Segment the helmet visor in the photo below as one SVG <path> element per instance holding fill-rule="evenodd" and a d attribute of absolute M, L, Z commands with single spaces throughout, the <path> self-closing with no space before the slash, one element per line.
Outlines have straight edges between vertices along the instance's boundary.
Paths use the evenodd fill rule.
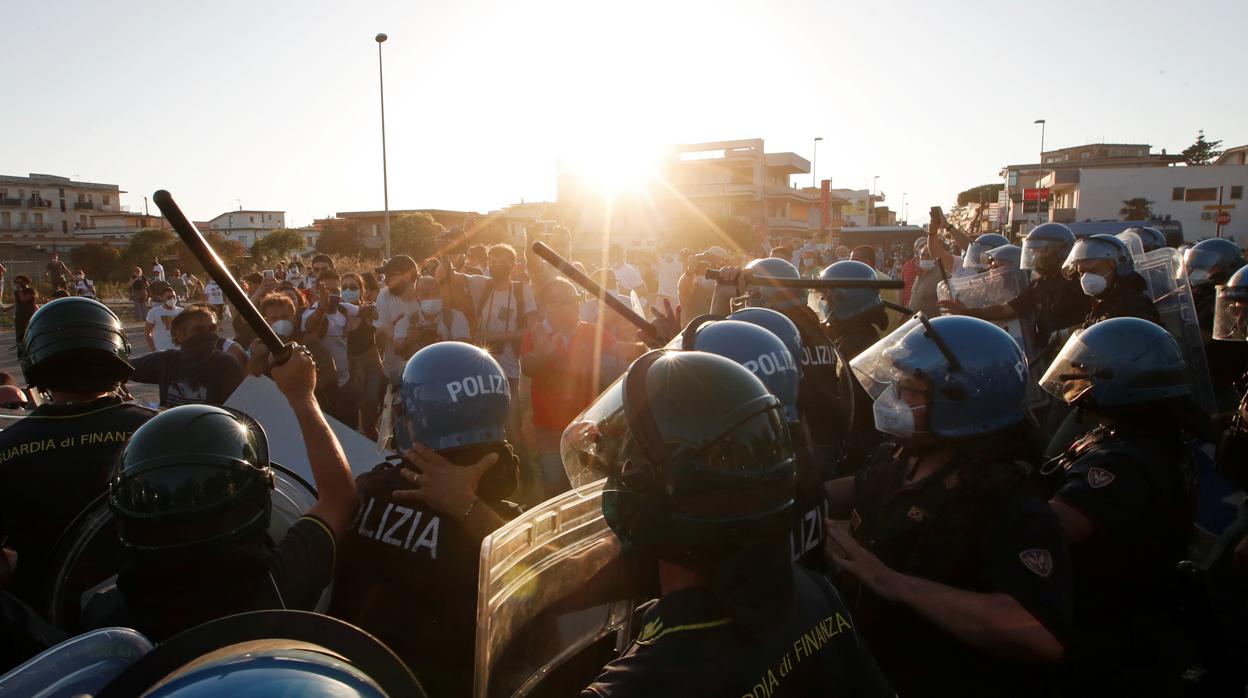
<path fill-rule="evenodd" d="M 1177 359 L 1171 363 L 1157 360 L 1155 349 L 1160 342 L 1175 343 L 1168 334 L 1160 334 L 1157 339 L 1132 347 L 1130 351 L 1099 352 L 1083 341 L 1084 330 L 1079 330 L 1072 335 L 1052 363 L 1040 381 L 1041 389 L 1071 404 L 1099 386 L 1105 386 L 1095 397 L 1096 402 L 1105 405 L 1127 404 L 1189 393 L 1190 387 L 1181 360 Z"/>
<path fill-rule="evenodd" d="M 1066 243 L 1054 240 L 1038 240 L 1024 239 L 1020 261 L 1020 268 L 1026 270 L 1040 270 L 1045 271 L 1058 269 L 1065 258 Z"/>
<path fill-rule="evenodd" d="M 1212 335 L 1215 340 L 1248 342 L 1248 292 L 1242 289 L 1231 289 L 1226 286 L 1218 286 Z"/>
<path fill-rule="evenodd" d="M 1084 330 L 1075 330 L 1040 380 L 1041 389 L 1068 403 L 1073 402 L 1090 389 L 1098 376 L 1094 375 L 1106 357 L 1098 357 L 1080 338 Z"/>
<path fill-rule="evenodd" d="M 1189 248 L 1184 254 L 1183 259 L 1185 268 L 1190 276 L 1194 270 L 1199 270 L 1209 272 L 1213 272 L 1222 262 L 1223 256 L 1214 250 L 1207 249 Z"/>
<path fill-rule="evenodd" d="M 988 261 L 983 255 L 991 249 L 992 249 L 988 244 L 976 242 L 972 242 L 967 248 L 963 257 L 963 263 L 964 267 L 979 269 L 985 269 L 988 265 Z"/>
<path fill-rule="evenodd" d="M 1142 238 L 1133 229 L 1129 229 L 1118 234 L 1117 236 L 1126 246 L 1131 256 L 1138 257 L 1144 254 L 1145 250 Z"/>
<path fill-rule="evenodd" d="M 875 400 L 897 381 L 899 374 L 927 375 L 947 364 L 948 358 L 944 354 L 944 350 L 928 353 L 922 358 L 910 349 L 918 345 L 918 341 L 906 341 L 915 333 L 928 335 L 922 342 L 934 342 L 939 348 L 944 342 L 938 338 L 934 339 L 930 329 L 916 315 L 850 361 L 850 365 L 865 391 Z"/>

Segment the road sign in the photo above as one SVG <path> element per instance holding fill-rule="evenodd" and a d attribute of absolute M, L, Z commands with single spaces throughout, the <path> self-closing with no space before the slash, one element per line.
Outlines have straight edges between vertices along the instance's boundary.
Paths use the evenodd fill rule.
<path fill-rule="evenodd" d="M 1224 226 L 1230 224 L 1230 216 L 1229 212 L 1225 211 L 1220 211 L 1216 217 L 1216 224 L 1219 226 Z"/>
<path fill-rule="evenodd" d="M 1023 201 L 1048 201 L 1050 192 L 1049 188 L 1025 188 L 1023 192 Z"/>
<path fill-rule="evenodd" d="M 1207 205 L 1203 206 L 1203 210 L 1210 211 L 1229 210 L 1235 208 L 1235 204 L 1215 204 L 1211 205 Z"/>

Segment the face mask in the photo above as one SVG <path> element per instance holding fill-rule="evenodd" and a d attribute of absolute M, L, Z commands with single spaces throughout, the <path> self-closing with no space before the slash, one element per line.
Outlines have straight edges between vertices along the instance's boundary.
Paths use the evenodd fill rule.
<path fill-rule="evenodd" d="M 427 316 L 434 316 L 439 314 L 442 309 L 442 299 L 434 299 L 432 300 L 422 300 L 420 303 L 422 313 Z"/>
<path fill-rule="evenodd" d="M 344 302 L 354 303 L 359 301 L 361 294 L 361 292 L 357 290 L 343 290 L 341 296 Z"/>
<path fill-rule="evenodd" d="M 873 414 L 875 426 L 880 432 L 894 435 L 904 439 L 909 439 L 915 435 L 915 420 L 913 408 L 899 397 L 896 392 L 895 386 L 890 386 L 873 404 Z"/>
<path fill-rule="evenodd" d="M 1080 278 L 1080 282 L 1084 293 L 1089 296 L 1096 296 L 1104 292 L 1108 288 L 1108 283 L 1105 277 L 1098 274 L 1088 273 L 1083 273 Z"/>
<path fill-rule="evenodd" d="M 922 259 L 918 261 L 918 266 L 923 270 L 930 270 L 935 268 L 935 261 L 930 259 Z"/>
<path fill-rule="evenodd" d="M 164 305 L 169 309 L 173 309 L 177 307 L 177 303 L 176 299 L 169 299 L 164 301 Z"/>
<path fill-rule="evenodd" d="M 1203 269 L 1195 269 L 1188 272 L 1189 282 L 1193 285 L 1200 285 L 1208 282 L 1210 278 L 1210 271 Z"/>
<path fill-rule="evenodd" d="M 271 325 L 272 328 L 275 333 L 284 338 L 289 338 L 293 337 L 294 326 L 290 320 L 283 319 L 272 322 Z"/>

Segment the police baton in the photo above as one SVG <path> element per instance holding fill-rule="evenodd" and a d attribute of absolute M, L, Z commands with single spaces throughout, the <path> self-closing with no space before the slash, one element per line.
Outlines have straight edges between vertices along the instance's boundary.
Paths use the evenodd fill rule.
<path fill-rule="evenodd" d="M 653 348 L 661 347 L 663 343 L 660 339 L 656 327 L 623 302 L 602 287 L 543 242 L 539 241 L 532 244 L 533 252 L 556 268 L 573 282 L 598 299 L 641 331 L 645 342 Z"/>
<path fill-rule="evenodd" d="M 904 282 L 890 279 L 823 279 L 781 278 L 758 275 L 749 270 L 741 270 L 741 277 L 747 285 L 767 285 L 784 288 L 813 289 L 904 289 Z M 705 273 L 705 278 L 717 281 L 723 281 L 723 270 L 709 269 Z"/>
<path fill-rule="evenodd" d="M 263 318 L 242 288 L 230 273 L 221 259 L 193 224 L 188 220 L 167 190 L 158 190 L 153 195 L 153 200 L 181 239 L 204 268 L 206 272 L 219 286 L 227 298 L 272 354 L 275 364 L 283 363 L 288 357 L 291 345 L 285 344 Z"/>

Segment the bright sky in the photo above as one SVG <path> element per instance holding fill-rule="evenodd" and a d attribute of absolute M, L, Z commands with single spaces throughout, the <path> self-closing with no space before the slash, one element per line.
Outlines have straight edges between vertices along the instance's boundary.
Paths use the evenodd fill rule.
<path fill-rule="evenodd" d="M 813 137 L 820 136 L 818 172 L 839 187 L 865 187 L 874 175 L 894 207 L 906 191 L 913 220 L 935 204 L 950 206 L 957 191 L 995 180 L 1003 164 L 1037 160 L 1040 118 L 1047 119 L 1048 149 L 1097 141 L 1144 142 L 1176 152 L 1191 143 L 1200 127 L 1227 146 L 1248 144 L 1248 66 L 1229 28 L 1248 26 L 1248 1 L 972 1 L 668 0 L 607 3 L 594 0 L 456 0 L 450 2 L 98 1 L 5 2 L 0 58 L 5 81 L 0 103 L 0 174 L 49 173 L 120 185 L 132 210 L 157 188 L 169 188 L 194 220 L 238 207 L 286 210 L 292 226 L 338 211 L 382 208 L 376 32 L 385 32 L 386 105 L 391 207 L 486 210 L 555 196 L 555 160 L 559 153 L 598 157 L 665 143 L 763 137 L 768 151 L 795 151 L 809 159 Z"/>

